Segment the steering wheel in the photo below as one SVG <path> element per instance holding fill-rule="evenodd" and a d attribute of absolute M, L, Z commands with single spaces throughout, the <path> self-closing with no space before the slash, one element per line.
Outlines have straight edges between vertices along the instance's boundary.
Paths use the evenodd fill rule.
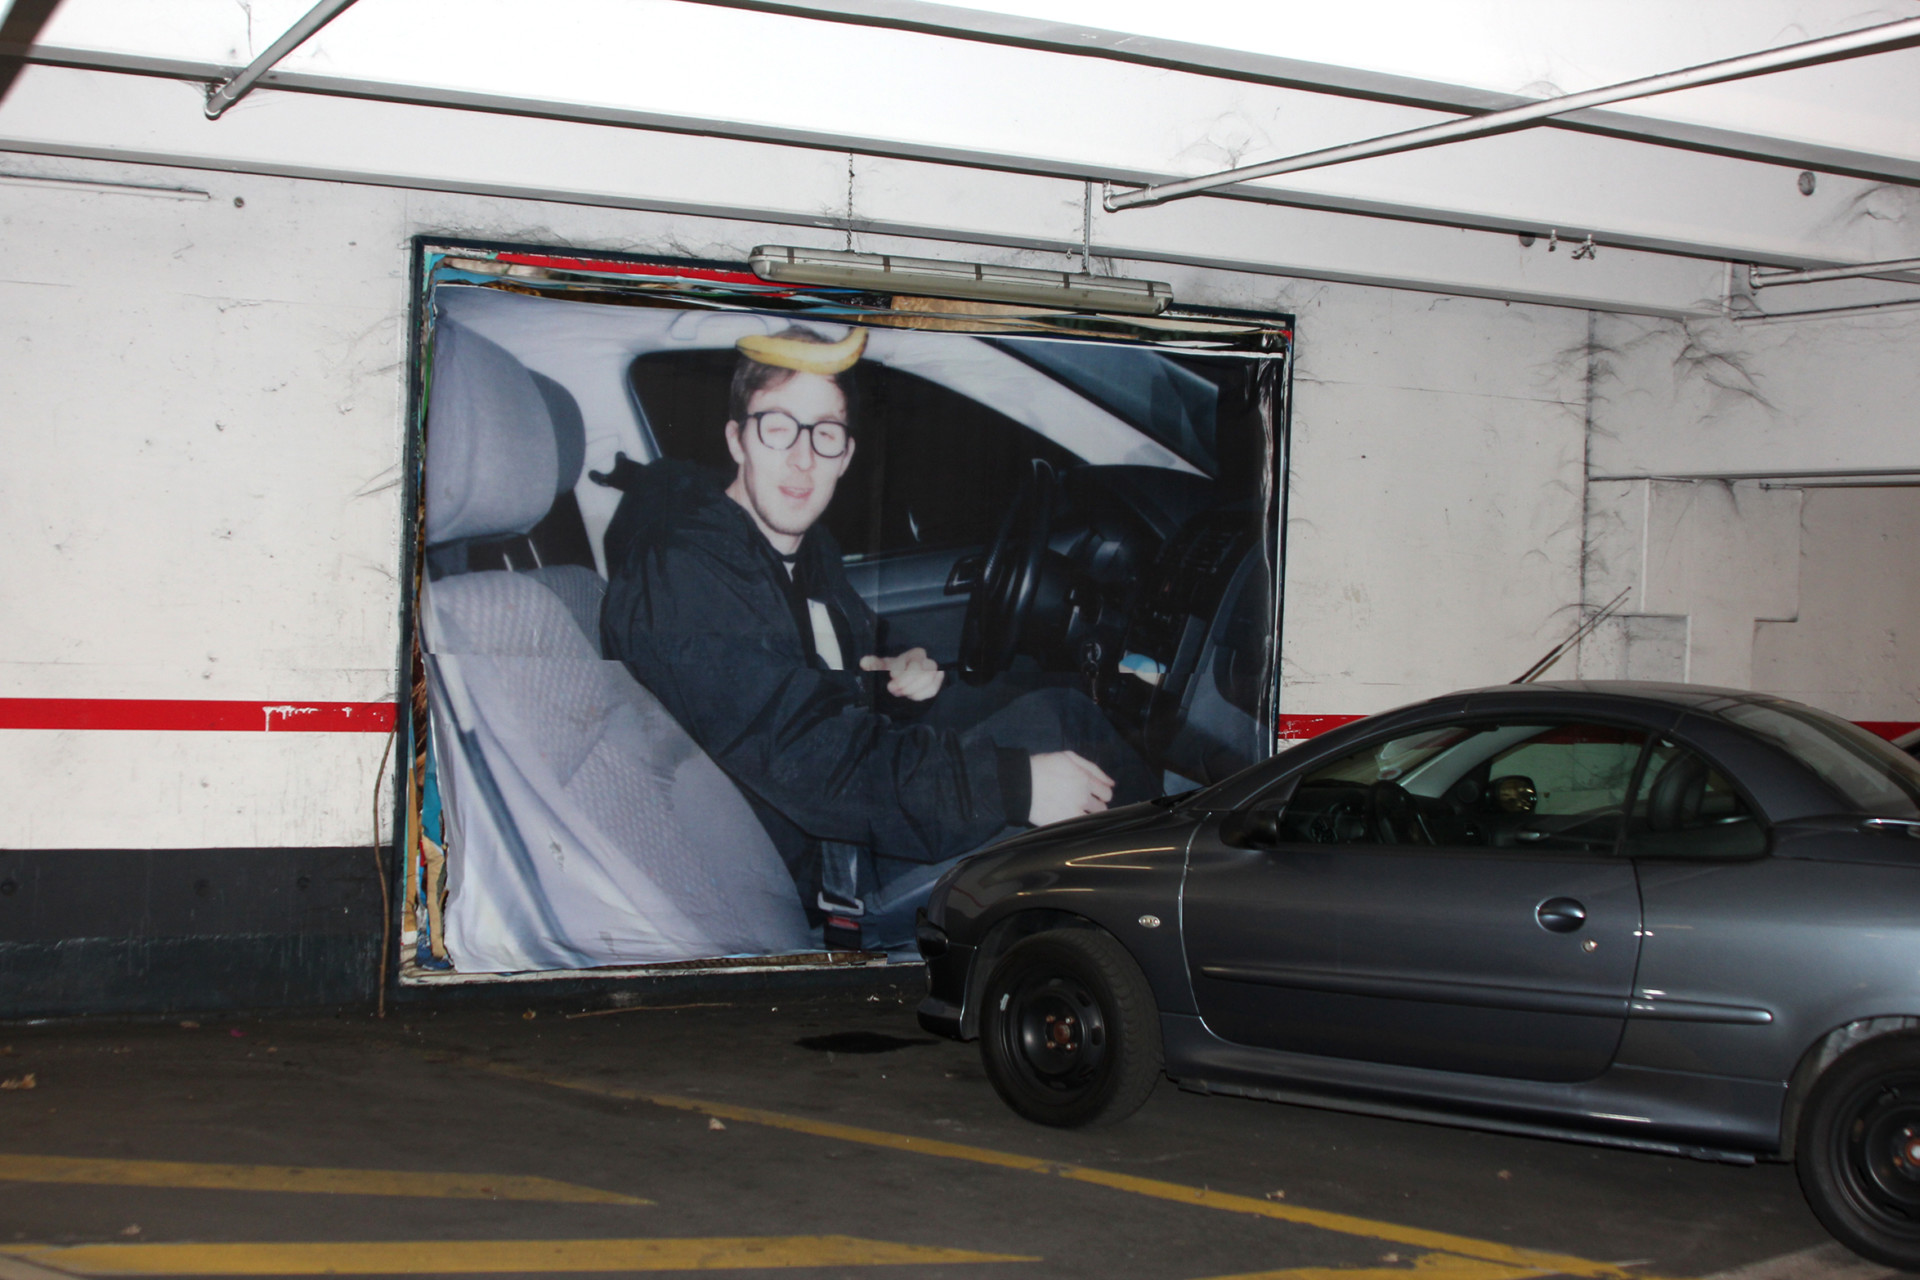
<path fill-rule="evenodd" d="M 967 682 L 978 686 L 1008 667 L 1018 650 L 1021 634 L 1037 593 L 1054 512 L 1057 478 L 1054 468 L 1043 459 L 1033 459 L 1016 495 L 1002 519 L 994 540 L 971 577 L 970 598 L 962 624 L 958 660 L 959 675 Z M 957 564 L 949 590 L 954 591 L 965 567 Z"/>
<path fill-rule="evenodd" d="M 1367 792 L 1368 818 L 1374 841 L 1386 845 L 1431 845 L 1435 843 L 1423 820 L 1410 793 L 1396 782 L 1380 781 L 1373 784 Z"/>

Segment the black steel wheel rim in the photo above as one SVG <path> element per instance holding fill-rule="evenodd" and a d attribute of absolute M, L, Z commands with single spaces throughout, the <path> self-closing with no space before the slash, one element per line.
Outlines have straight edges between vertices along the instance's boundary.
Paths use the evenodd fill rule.
<path fill-rule="evenodd" d="M 1836 1126 L 1836 1172 L 1849 1199 L 1884 1228 L 1920 1239 L 1920 1071 L 1878 1078 L 1854 1092 L 1842 1114 L 1842 1123 Z"/>
<path fill-rule="evenodd" d="M 1005 1025 L 1009 1057 L 1029 1082 L 1057 1092 L 1078 1092 L 1097 1082 L 1108 1057 L 1109 1039 L 1104 1011 L 1088 986 L 1071 975 L 1051 974 L 1021 985 L 1010 1000 Z"/>

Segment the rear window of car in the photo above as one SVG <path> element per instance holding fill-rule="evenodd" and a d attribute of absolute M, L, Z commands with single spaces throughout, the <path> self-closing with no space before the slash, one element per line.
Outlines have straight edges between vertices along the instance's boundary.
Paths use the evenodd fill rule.
<path fill-rule="evenodd" d="M 1920 763 L 1880 738 L 1843 719 L 1805 707 L 1777 702 L 1741 703 L 1722 712 L 1725 717 L 1786 750 L 1861 811 L 1883 817 L 1920 818 Z"/>

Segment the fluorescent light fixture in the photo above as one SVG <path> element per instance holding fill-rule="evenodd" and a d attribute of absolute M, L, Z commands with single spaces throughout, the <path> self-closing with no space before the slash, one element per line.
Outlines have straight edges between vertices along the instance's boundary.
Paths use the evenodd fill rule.
<path fill-rule="evenodd" d="M 749 262 L 756 276 L 774 283 L 822 285 L 918 296 L 934 296 L 1150 316 L 1164 311 L 1174 300 L 1168 283 L 1086 274 L 865 253 L 762 245 L 754 249 Z"/>

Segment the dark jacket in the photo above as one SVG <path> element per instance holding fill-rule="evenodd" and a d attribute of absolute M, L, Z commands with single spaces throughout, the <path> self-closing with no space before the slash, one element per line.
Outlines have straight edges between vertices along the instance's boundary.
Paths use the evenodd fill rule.
<path fill-rule="evenodd" d="M 818 843 L 828 841 L 865 846 L 881 857 L 931 864 L 967 852 L 1026 815 L 1030 786 L 1027 753 L 887 715 L 883 679 L 856 669 L 860 656 L 875 653 L 876 616 L 846 580 L 837 546 L 822 524 L 807 532 L 791 577 L 748 513 L 724 493 L 727 475 L 668 458 L 642 467 L 623 457 L 604 482 L 625 491 L 605 538 L 610 581 L 602 616 L 602 644 L 607 657 L 620 659 L 742 790 L 793 873 L 809 909 L 818 885 Z M 833 671 L 814 652 L 805 599 L 821 599 L 832 612 L 847 670 Z"/>

